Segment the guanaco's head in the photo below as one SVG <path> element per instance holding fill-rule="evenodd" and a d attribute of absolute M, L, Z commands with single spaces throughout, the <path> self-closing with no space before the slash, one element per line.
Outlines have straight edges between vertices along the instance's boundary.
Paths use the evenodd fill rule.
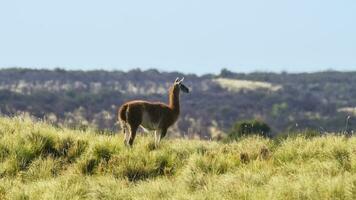
<path fill-rule="evenodd" d="M 184 79 L 184 76 L 183 78 L 179 80 L 179 78 L 177 77 L 174 83 L 174 90 L 178 91 L 180 90 L 185 93 L 189 93 L 189 88 L 187 87 L 182 83 Z"/>

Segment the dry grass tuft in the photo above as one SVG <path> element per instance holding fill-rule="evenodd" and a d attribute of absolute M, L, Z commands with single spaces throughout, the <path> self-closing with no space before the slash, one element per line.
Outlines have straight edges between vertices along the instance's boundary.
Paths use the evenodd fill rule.
<path fill-rule="evenodd" d="M 245 164 L 249 163 L 250 159 L 249 154 L 244 152 L 240 153 L 240 161 Z"/>

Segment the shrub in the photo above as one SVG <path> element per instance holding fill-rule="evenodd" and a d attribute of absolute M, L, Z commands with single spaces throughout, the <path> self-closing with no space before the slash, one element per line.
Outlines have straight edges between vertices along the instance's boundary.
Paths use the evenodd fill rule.
<path fill-rule="evenodd" d="M 269 136 L 270 128 L 267 124 L 261 121 L 257 120 L 247 120 L 249 121 L 244 121 L 236 122 L 233 126 L 228 135 L 228 138 L 231 140 L 235 140 L 243 136 L 254 135 L 258 135 L 266 137 Z"/>

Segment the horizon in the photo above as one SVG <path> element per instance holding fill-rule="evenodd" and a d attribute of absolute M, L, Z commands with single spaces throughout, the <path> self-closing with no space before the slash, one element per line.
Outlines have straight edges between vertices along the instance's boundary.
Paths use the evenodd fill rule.
<path fill-rule="evenodd" d="M 72 72 L 71 71 L 75 72 L 79 71 L 84 72 L 103 71 L 108 72 L 116 72 L 114 71 L 127 73 L 134 70 L 139 70 L 142 72 L 144 72 L 152 70 L 156 70 L 160 73 L 181 73 L 187 75 L 195 75 L 199 76 L 210 75 L 220 75 L 223 70 L 227 70 L 233 73 L 243 74 L 264 73 L 281 74 L 285 73 L 290 74 L 304 74 L 323 73 L 327 72 L 346 73 L 352 73 L 356 72 L 356 68 L 354 71 L 353 69 L 347 70 L 338 70 L 330 69 L 311 71 L 302 71 L 298 72 L 284 71 L 252 71 L 248 72 L 240 71 L 236 71 L 226 68 L 221 68 L 216 72 L 201 73 L 187 72 L 176 70 L 169 70 L 154 68 L 142 68 L 136 67 L 138 68 L 122 69 L 118 68 L 114 69 L 104 69 L 100 68 L 94 69 L 96 68 L 90 69 L 68 68 L 56 67 L 52 68 L 30 67 L 22 67 L 17 66 L 13 67 L 0 67 L 0 71 L 3 70 L 19 69 L 20 70 L 47 70 L 51 71 L 60 70 L 64 70 L 68 72 Z"/>
<path fill-rule="evenodd" d="M 348 0 L 341 2 L 317 0 L 312 2 L 303 0 L 297 2 L 276 0 L 266 2 L 257 0 L 247 2 L 225 0 L 218 2 L 200 0 L 192 2 L 186 0 L 169 2 L 158 0 L 148 2 L 142 1 L 127 2 L 110 0 L 105 2 L 99 2 L 79 0 L 74 2 L 67 0 L 58 2 L 14 0 L 3 4 L 0 8 L 0 21 L 3 30 L 0 34 L 0 67 L 16 67 L 45 68 L 49 69 L 60 68 L 72 70 L 128 70 L 136 68 L 147 69 L 154 68 L 160 70 L 199 74 L 218 73 L 223 68 L 242 73 L 250 73 L 255 71 L 280 73 L 285 71 L 291 73 L 315 72 L 328 70 L 345 71 L 356 70 L 356 37 L 356 29 L 354 25 L 356 2 Z"/>

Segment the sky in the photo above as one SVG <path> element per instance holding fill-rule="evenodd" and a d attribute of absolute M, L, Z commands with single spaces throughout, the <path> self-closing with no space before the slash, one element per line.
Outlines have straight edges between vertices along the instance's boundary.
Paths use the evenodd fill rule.
<path fill-rule="evenodd" d="M 180 71 L 188 73 L 217 73 L 223 68 L 239 72 L 265 71 L 270 72 L 308 72 L 329 70 L 356 71 L 356 0 L 230 0 L 211 1 L 207 0 L 132 0 L 128 1 L 114 0 L 63 0 L 59 1 L 39 0 L 1 0 L 0 5 L 0 67 L 60 68 L 90 70 L 94 69 L 121 70 L 155 68 L 164 71 Z"/>

